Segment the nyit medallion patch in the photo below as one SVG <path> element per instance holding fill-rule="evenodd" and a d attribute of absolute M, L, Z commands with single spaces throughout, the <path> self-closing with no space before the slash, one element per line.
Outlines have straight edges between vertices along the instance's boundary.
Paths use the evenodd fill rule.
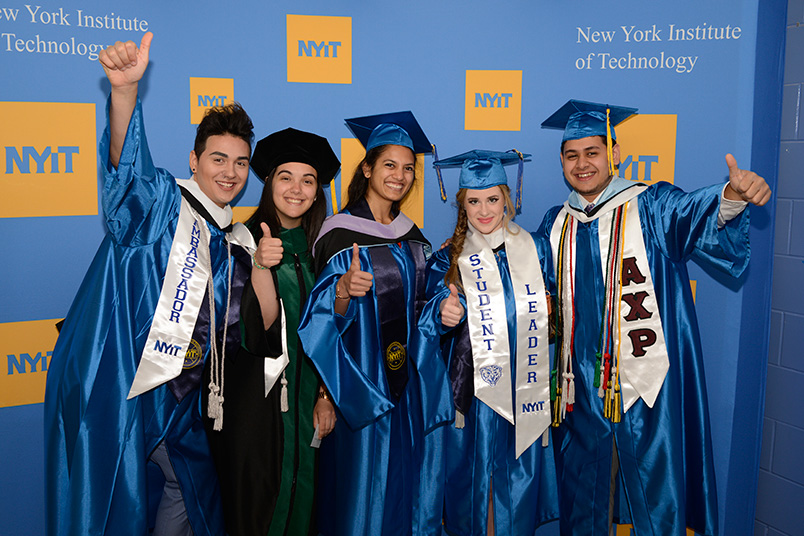
<path fill-rule="evenodd" d="M 188 349 L 185 355 L 183 365 L 183 369 L 189 369 L 194 367 L 202 362 L 203 356 L 202 350 L 199 344 L 196 340 L 192 339 L 188 345 Z"/>
<path fill-rule="evenodd" d="M 388 368 L 394 371 L 400 369 L 405 364 L 406 354 L 405 348 L 398 342 L 392 342 L 388 347 L 386 351 L 386 360 Z"/>

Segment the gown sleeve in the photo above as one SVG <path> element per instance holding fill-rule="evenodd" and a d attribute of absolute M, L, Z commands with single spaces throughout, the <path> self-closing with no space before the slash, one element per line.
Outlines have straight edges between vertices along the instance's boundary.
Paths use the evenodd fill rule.
<path fill-rule="evenodd" d="M 642 217 L 643 230 L 651 234 L 663 255 L 676 262 L 685 262 L 692 258 L 738 278 L 747 266 L 750 257 L 748 238 L 749 219 L 747 210 L 728 222 L 722 229 L 718 229 L 717 219 L 723 185 L 718 184 L 702 188 L 688 193 L 665 182 L 658 182 L 640 196 L 640 213 L 648 217 Z"/>
<path fill-rule="evenodd" d="M 241 345 L 252 355 L 270 358 L 277 358 L 282 354 L 281 313 L 269 328 L 265 330 L 260 304 L 249 278 L 244 286 L 240 309 Z M 274 282 L 276 286 L 276 276 Z"/>
<path fill-rule="evenodd" d="M 553 225 L 557 215 L 562 207 L 558 206 L 552 208 L 547 211 L 539 228 L 536 232 L 532 232 L 531 235 L 536 245 L 540 259 L 543 277 L 546 291 L 555 297 L 556 291 L 555 286 L 554 265 L 552 255 L 552 249 L 550 241 L 550 236 Z"/>
<path fill-rule="evenodd" d="M 352 352 L 367 352 L 366 348 L 347 347 L 343 340 L 347 330 L 365 331 L 376 327 L 376 319 L 361 318 L 368 314 L 364 300 L 370 300 L 371 296 L 351 299 L 346 313 L 343 317 L 334 311 L 336 282 L 349 270 L 352 254 L 351 250 L 344 250 L 333 257 L 321 271 L 304 307 L 299 326 L 299 334 L 305 353 L 314 363 L 335 404 L 352 430 L 357 430 L 371 423 L 394 407 L 385 385 L 377 385 L 362 368 L 359 356 Z M 360 248 L 361 265 L 364 271 L 371 272 L 369 255 L 365 248 Z M 365 339 L 376 338 L 375 334 L 366 334 Z"/>
<path fill-rule="evenodd" d="M 445 334 L 454 332 L 456 328 L 446 328 L 441 324 L 440 305 L 441 301 L 449 296 L 449 289 L 444 283 L 444 276 L 449 267 L 449 249 L 446 248 L 435 253 L 428 261 L 426 269 L 426 295 L 427 301 L 418 320 L 418 331 L 414 339 L 414 347 L 417 358 L 417 370 L 424 381 L 428 388 L 422 388 L 422 404 L 425 430 L 427 434 L 442 423 L 454 420 L 454 410 L 447 372 L 448 355 L 444 356 L 444 351 L 452 347 L 452 342 L 443 340 Z M 465 310 L 465 297 L 459 292 L 459 298 Z"/>
<path fill-rule="evenodd" d="M 444 279 L 450 265 L 449 257 L 451 248 L 447 247 L 435 253 L 428 261 L 426 271 L 426 293 L 427 303 L 420 319 L 426 319 L 433 324 L 433 328 L 443 335 L 456 328 L 444 327 L 441 322 L 440 307 L 441 302 L 449 296 L 450 291 Z M 466 299 L 460 287 L 458 297 L 464 309 L 464 315 L 461 322 L 465 321 Z"/>
<path fill-rule="evenodd" d="M 145 133 L 141 102 L 138 98 L 130 120 L 117 168 L 111 165 L 109 156 L 110 134 L 108 122 L 109 106 L 107 102 L 107 124 L 99 145 L 99 154 L 104 177 L 103 184 L 102 206 L 108 231 L 116 243 L 125 246 L 138 246 L 152 243 L 162 237 L 169 222 L 177 216 L 180 202 L 180 195 L 174 178 L 167 170 L 156 168 L 152 160 Z"/>

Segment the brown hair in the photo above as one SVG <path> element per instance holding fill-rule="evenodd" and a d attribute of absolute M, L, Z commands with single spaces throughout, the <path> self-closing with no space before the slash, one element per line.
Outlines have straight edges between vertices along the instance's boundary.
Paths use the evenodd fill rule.
<path fill-rule="evenodd" d="M 280 227 L 280 221 L 273 200 L 273 181 L 277 168 L 272 169 L 266 178 L 258 207 L 245 223 L 252 233 L 256 241 L 260 240 L 263 234 L 259 223 L 265 222 L 269 226 L 272 237 L 279 237 Z M 316 180 L 317 188 L 314 201 L 309 209 L 302 215 L 301 226 L 305 233 L 308 249 L 311 253 L 312 245 L 317 237 L 327 213 L 325 197 L 322 184 Z"/>
<path fill-rule="evenodd" d="M 446 285 L 455 284 L 459 289 L 463 290 L 458 267 L 458 260 L 462 252 L 468 227 L 468 219 L 464 204 L 467 193 L 467 188 L 461 188 L 456 195 L 456 202 L 458 210 L 457 221 L 450 245 L 450 266 L 444 277 L 444 281 Z M 510 188 L 505 184 L 499 185 L 505 205 L 505 214 L 503 220 L 503 226 L 507 228 L 509 222 L 514 218 L 515 210 L 510 194 Z"/>

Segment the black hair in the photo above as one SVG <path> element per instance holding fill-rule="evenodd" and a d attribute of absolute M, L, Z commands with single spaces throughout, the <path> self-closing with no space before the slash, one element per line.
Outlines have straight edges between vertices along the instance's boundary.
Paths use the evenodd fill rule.
<path fill-rule="evenodd" d="M 372 169 L 386 149 L 390 145 L 386 144 L 372 148 L 366 154 L 363 160 L 357 165 L 351 181 L 347 190 L 348 201 L 343 210 L 348 210 L 359 201 L 364 198 L 368 189 L 369 178 L 364 175 L 363 168 L 364 164 L 368 165 Z M 392 214 L 399 214 L 401 201 L 396 201 L 392 203 L 391 210 Z M 414 173 L 413 183 L 415 183 L 416 178 Z"/>
<path fill-rule="evenodd" d="M 239 103 L 235 102 L 228 105 L 219 107 L 213 107 L 207 110 L 204 117 L 198 126 L 194 146 L 195 157 L 200 157 L 206 148 L 206 141 L 211 136 L 228 134 L 241 139 L 248 144 L 250 154 L 254 138 L 253 125 L 251 119 Z"/>
<path fill-rule="evenodd" d="M 597 137 L 601 139 L 605 147 L 607 143 L 607 137 L 603 135 L 596 135 L 591 137 Z M 568 140 L 564 140 L 561 144 L 560 149 L 560 153 L 563 155 L 565 144 Z M 616 145 L 617 145 L 617 141 L 613 139 L 612 142 L 612 147 Z"/>

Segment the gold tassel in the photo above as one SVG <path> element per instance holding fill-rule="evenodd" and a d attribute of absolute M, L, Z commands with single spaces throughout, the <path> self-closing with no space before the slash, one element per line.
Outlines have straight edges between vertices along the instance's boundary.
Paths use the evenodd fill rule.
<path fill-rule="evenodd" d="M 610 110 L 607 106 L 606 115 L 606 120 L 607 138 L 606 142 L 607 146 L 607 153 L 609 168 L 609 176 L 614 175 L 613 150 L 613 144 L 611 132 L 610 114 Z"/>
<path fill-rule="evenodd" d="M 335 183 L 334 179 L 331 184 L 329 189 L 330 193 L 332 208 L 332 213 L 333 215 L 338 213 L 338 207 Z M 341 181 L 344 179 L 341 177 Z"/>
<path fill-rule="evenodd" d="M 553 419 L 552 426 L 557 427 L 562 423 L 560 407 L 561 409 L 561 388 L 557 388 L 556 397 L 554 401 L 553 414 Z"/>

